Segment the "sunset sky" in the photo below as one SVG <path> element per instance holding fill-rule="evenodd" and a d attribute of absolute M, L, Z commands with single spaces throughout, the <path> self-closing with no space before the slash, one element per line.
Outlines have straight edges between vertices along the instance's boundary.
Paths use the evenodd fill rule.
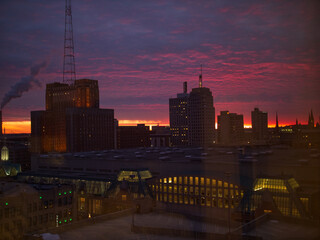
<path fill-rule="evenodd" d="M 274 125 L 277 110 L 280 124 L 294 124 L 297 117 L 300 123 L 307 123 L 308 113 L 313 110 L 315 121 L 319 121 L 320 111 L 320 1 L 284 1 L 259 1 L 169 0 L 165 1 L 151 0 L 109 0 L 78 0 L 72 2 L 75 54 L 77 78 L 87 78 L 99 80 L 100 94 L 100 108 L 115 108 L 115 117 L 123 124 L 132 125 L 138 123 L 157 124 L 169 124 L 169 99 L 182 91 L 182 82 L 187 80 L 189 91 L 197 86 L 200 64 L 203 64 L 203 84 L 213 92 L 216 116 L 224 109 L 244 115 L 245 124 L 249 125 L 251 121 L 250 113 L 255 106 L 269 113 L 269 125 Z M 0 4 L 0 99 L 4 97 L 11 87 L 30 74 L 31 67 L 46 60 L 47 64 L 36 78 L 43 84 L 34 86 L 19 98 L 13 99 L 3 108 L 3 118 L 7 132 L 30 132 L 30 111 L 45 109 L 45 84 L 62 80 L 62 76 L 65 0 L 46 1 L 40 0 L 2 0 Z"/>

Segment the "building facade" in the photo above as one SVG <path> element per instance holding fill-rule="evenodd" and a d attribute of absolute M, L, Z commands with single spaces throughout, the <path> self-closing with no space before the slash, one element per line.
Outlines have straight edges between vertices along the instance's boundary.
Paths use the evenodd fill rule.
<path fill-rule="evenodd" d="M 46 111 L 31 111 L 31 138 L 32 152 L 40 153 L 47 152 L 63 152 L 100 150 L 108 148 L 114 148 L 114 123 L 113 110 L 99 109 L 99 89 L 97 80 L 82 79 L 76 80 L 73 84 L 57 83 L 47 84 L 46 91 Z"/>
<path fill-rule="evenodd" d="M 209 88 L 199 87 L 200 88 L 195 88 L 191 91 L 189 99 L 188 111 L 189 133 L 189 146 L 205 146 L 212 145 L 214 142 L 215 117 L 215 110 L 213 104 L 213 98 L 212 93 Z"/>
<path fill-rule="evenodd" d="M 254 143 L 266 143 L 266 142 L 268 138 L 268 114 L 269 113 L 260 111 L 258 108 L 255 108 L 251 113 L 252 133 L 252 139 Z"/>
<path fill-rule="evenodd" d="M 150 147 L 150 132 L 149 127 L 144 124 L 139 124 L 136 126 L 118 126 L 117 129 L 117 149 L 133 148 L 144 147 Z"/>
<path fill-rule="evenodd" d="M 188 111 L 189 95 L 187 92 L 187 82 L 184 82 L 184 89 L 183 93 L 177 94 L 177 98 L 170 98 L 169 101 L 169 113 L 170 125 L 172 144 L 175 146 L 187 146 L 188 144 L 188 134 L 189 130 L 188 117 Z"/>
<path fill-rule="evenodd" d="M 231 113 L 228 111 L 221 111 L 219 116 L 218 117 L 218 142 L 219 144 L 228 145 L 233 145 L 242 144 L 244 140 L 244 132 L 243 119 L 243 115 L 239 115 L 235 113 Z"/>
<path fill-rule="evenodd" d="M 69 185 L 59 185 L 29 184 L 13 182 L 2 182 L 0 188 L 0 238 L 5 240 L 25 239 L 24 235 L 37 231 L 69 224 L 77 220 L 76 201 L 74 201 L 76 194 L 73 187 Z"/>

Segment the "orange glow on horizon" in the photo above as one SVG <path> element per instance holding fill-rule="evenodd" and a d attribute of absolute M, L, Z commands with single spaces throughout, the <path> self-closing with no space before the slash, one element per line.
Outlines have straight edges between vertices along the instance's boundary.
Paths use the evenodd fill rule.
<path fill-rule="evenodd" d="M 134 126 L 138 124 L 144 124 L 148 126 L 158 126 L 156 125 L 163 126 L 169 126 L 169 123 L 164 122 L 160 120 L 119 120 L 119 126 Z"/>
<path fill-rule="evenodd" d="M 3 126 L 2 127 L 4 132 L 4 128 L 7 134 L 12 134 L 27 133 L 27 134 L 31 133 L 31 121 L 5 121 L 7 122 L 3 122 Z M 144 124 L 147 126 L 169 126 L 169 123 L 165 121 L 157 120 L 119 120 L 119 126 L 135 126 L 138 124 Z M 288 123 L 286 124 L 279 124 L 279 127 L 282 127 L 290 125 L 295 125 L 292 123 Z M 244 124 L 244 128 L 251 128 L 251 124 Z M 268 127 L 270 128 L 274 128 L 276 124 L 269 124 Z M 217 122 L 216 124 L 216 129 L 217 127 Z"/>
<path fill-rule="evenodd" d="M 3 128 L 2 132 L 3 130 L 3 133 L 5 128 L 5 134 L 12 134 L 27 133 L 31 133 L 31 121 L 9 121 L 7 122 L 3 122 L 2 128 Z"/>

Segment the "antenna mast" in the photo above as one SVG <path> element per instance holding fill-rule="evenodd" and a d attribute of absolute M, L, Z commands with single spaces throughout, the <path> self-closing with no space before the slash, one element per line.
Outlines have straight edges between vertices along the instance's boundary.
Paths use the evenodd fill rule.
<path fill-rule="evenodd" d="M 202 88 L 202 63 L 201 65 L 201 72 L 199 76 L 199 88 Z"/>
<path fill-rule="evenodd" d="M 71 4 L 71 0 L 66 0 L 65 11 L 65 24 L 64 45 L 64 51 L 63 72 L 63 82 L 66 83 L 72 84 L 76 79 L 75 64 L 74 49 L 73 32 L 72 17 Z"/>

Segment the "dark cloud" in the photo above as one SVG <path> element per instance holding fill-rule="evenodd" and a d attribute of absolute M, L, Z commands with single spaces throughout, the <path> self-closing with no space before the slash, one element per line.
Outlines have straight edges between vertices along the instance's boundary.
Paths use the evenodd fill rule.
<path fill-rule="evenodd" d="M 168 103 L 168 98 L 181 91 L 181 82 L 189 81 L 189 89 L 197 85 L 197 77 L 200 63 L 204 64 L 204 84 L 212 89 L 219 107 L 230 103 L 239 106 L 239 111 L 247 111 L 241 104 L 275 104 L 281 101 L 281 111 L 286 112 L 288 116 L 305 114 L 307 108 L 313 108 L 316 115 L 320 113 L 319 87 L 320 65 L 319 43 L 320 37 L 319 26 L 320 18 L 317 10 L 320 6 L 319 1 L 236 1 L 177 0 L 169 1 L 125 0 L 115 1 L 93 0 L 72 1 L 77 76 L 98 79 L 101 91 L 101 105 L 115 108 L 122 118 L 126 116 L 123 106 L 136 105 L 133 109 L 141 109 L 144 103 L 159 110 L 157 117 L 168 120 L 168 114 L 161 106 Z M 30 65 L 43 59 L 50 60 L 45 72 L 41 73 L 45 82 L 61 81 L 62 75 L 64 20 L 64 3 L 59 1 L 45 1 L 3 0 L 0 9 L 0 78 L 2 86 L 0 92 L 2 96 L 8 91 L 11 84 L 18 81 L 23 76 Z M 35 103 L 27 102 L 35 99 L 27 94 L 24 101 L 17 100 L 8 107 L 14 108 L 21 105 L 44 108 L 44 98 Z M 139 117 L 150 119 L 150 112 L 139 112 Z M 298 104 L 302 108 L 289 110 L 288 104 Z M 133 112 L 127 115 L 133 118 Z"/>

